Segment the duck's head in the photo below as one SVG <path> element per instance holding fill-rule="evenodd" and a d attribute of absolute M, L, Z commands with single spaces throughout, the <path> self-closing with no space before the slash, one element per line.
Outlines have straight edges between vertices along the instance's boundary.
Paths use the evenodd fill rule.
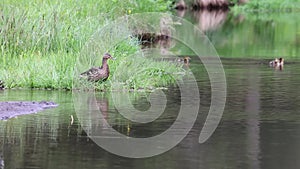
<path fill-rule="evenodd" d="M 103 57 L 103 59 L 107 59 L 105 60 L 109 59 L 113 59 L 114 61 L 114 59 L 109 53 L 105 53 Z"/>

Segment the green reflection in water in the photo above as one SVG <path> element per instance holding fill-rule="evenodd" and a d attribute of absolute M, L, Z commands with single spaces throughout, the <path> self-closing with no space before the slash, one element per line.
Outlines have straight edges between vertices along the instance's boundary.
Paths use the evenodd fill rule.
<path fill-rule="evenodd" d="M 187 12 L 177 14 L 182 16 L 195 24 L 195 26 L 202 30 L 209 38 L 221 57 L 232 58 L 268 58 L 283 57 L 287 59 L 297 59 L 300 55 L 300 32 L 299 13 L 255 13 L 244 15 L 236 14 L 226 11 L 196 11 L 191 13 Z M 176 50 L 180 49 L 182 55 L 191 55 L 195 54 L 182 44 L 178 43 L 172 50 Z M 181 29 L 180 25 L 176 27 L 176 31 L 177 31 L 183 34 L 189 34 L 191 33 Z"/>

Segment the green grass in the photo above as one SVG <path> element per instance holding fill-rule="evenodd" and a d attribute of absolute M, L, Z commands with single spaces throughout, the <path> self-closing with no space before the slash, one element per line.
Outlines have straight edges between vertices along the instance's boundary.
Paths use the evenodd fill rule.
<path fill-rule="evenodd" d="M 2 64 L 0 69 L 1 79 L 4 81 L 7 88 L 36 88 L 59 89 L 71 89 L 72 87 L 73 70 L 76 59 L 75 55 L 69 55 L 65 53 L 50 53 L 45 56 L 33 53 L 28 52 L 28 53 L 21 54 L 17 57 L 13 57 L 9 58 L 6 64 Z"/>
<path fill-rule="evenodd" d="M 24 51 L 30 50 L 39 51 L 43 53 L 61 50 L 68 52 L 69 51 L 79 51 L 83 43 L 101 26 L 116 18 L 130 13 L 158 11 L 167 11 L 170 1 L 156 0 L 146 0 L 140 1 L 124 0 L 102 1 L 95 0 L 79 1 L 75 0 L 59 1 L 60 0 L 47 1 L 39 0 L 31 1 L 3 0 L 1 7 L 1 35 L 0 40 L 2 49 L 2 52 L 9 51 L 10 54 L 17 55 Z"/>
<path fill-rule="evenodd" d="M 166 11 L 172 2 L 168 0 L 121 0 L 103 1 L 93 0 L 81 1 L 73 0 L 61 1 L 57 0 L 49 1 L 38 0 L 30 1 L 5 0 L 1 2 L 0 16 L 0 42 L 1 46 L 0 71 L 0 79 L 4 81 L 7 88 L 36 88 L 59 89 L 72 89 L 73 80 L 76 75 L 74 71 L 75 64 L 84 45 L 97 30 L 116 18 L 125 15 L 142 12 L 151 12 Z M 117 61 L 109 63 L 111 67 L 112 76 L 116 69 L 122 65 L 126 66 L 131 63 L 127 69 L 120 71 L 127 72 L 118 76 L 126 89 L 151 88 L 161 86 L 165 86 L 175 82 L 175 79 L 171 75 L 175 72 L 183 72 L 182 68 L 170 63 L 157 61 L 140 57 L 132 58 L 126 58 L 130 54 L 141 55 L 138 42 L 134 39 L 130 39 L 119 44 L 109 51 L 115 56 L 117 56 Z M 111 77 L 108 82 L 96 84 L 96 88 L 101 89 L 108 88 L 113 81 Z"/>

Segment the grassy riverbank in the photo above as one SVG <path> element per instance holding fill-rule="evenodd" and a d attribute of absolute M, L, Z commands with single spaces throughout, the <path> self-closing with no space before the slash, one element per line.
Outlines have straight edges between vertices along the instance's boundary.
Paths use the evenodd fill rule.
<path fill-rule="evenodd" d="M 61 1 L 57 0 L 51 1 L 45 1 L 41 0 L 31 1 L 21 0 L 23 1 L 5 0 L 1 3 L 0 41 L 1 45 L 0 74 L 0 79 L 4 81 L 7 88 L 14 88 L 18 87 L 25 88 L 72 89 L 74 73 L 74 66 L 81 50 L 90 37 L 100 28 L 116 18 L 134 13 L 142 12 L 167 11 L 172 1 L 164 0 L 145 0 L 139 1 L 125 0 L 99 1 L 95 0 L 81 1 L 71 1 L 73 0 Z M 128 73 L 123 75 L 124 84 L 128 88 L 151 88 L 154 86 L 164 86 L 174 82 L 174 78 L 170 78 L 170 73 L 184 71 L 181 68 L 166 62 L 159 62 L 147 59 L 136 59 L 135 63 L 139 65 L 132 64 L 126 69 L 132 72 L 138 72 L 141 67 L 149 72 L 143 73 L 139 76 L 131 77 Z M 117 66 L 129 59 L 126 56 L 139 51 L 139 44 L 136 39 L 130 39 L 111 51 L 119 59 L 109 63 L 111 67 L 112 74 Z M 110 85 L 109 81 L 99 85 L 100 90 Z M 96 66 L 102 63 L 95 63 Z"/>

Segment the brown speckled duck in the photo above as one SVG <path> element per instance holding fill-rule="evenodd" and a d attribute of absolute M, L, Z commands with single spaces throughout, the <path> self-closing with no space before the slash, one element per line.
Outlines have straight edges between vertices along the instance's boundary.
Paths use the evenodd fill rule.
<path fill-rule="evenodd" d="M 80 74 L 80 77 L 87 77 L 87 80 L 90 81 L 97 82 L 101 80 L 102 81 L 106 81 L 109 76 L 109 67 L 107 63 L 107 60 L 110 59 L 114 59 L 110 54 L 106 53 L 107 54 L 104 54 L 102 61 L 102 66 L 100 67 L 93 67 L 90 69 Z"/>

